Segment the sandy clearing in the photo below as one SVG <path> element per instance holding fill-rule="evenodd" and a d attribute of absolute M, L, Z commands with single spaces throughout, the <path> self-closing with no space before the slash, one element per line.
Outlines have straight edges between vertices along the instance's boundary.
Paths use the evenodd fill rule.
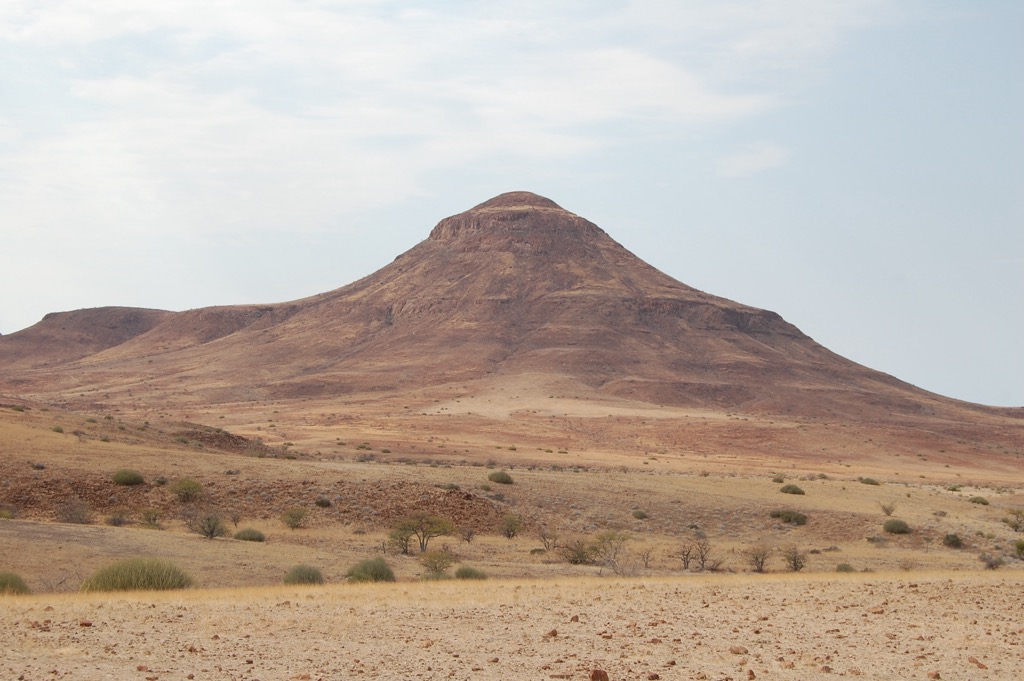
<path fill-rule="evenodd" d="M 299 589 L 292 587 L 109 596 L 94 595 L 11 597 L 0 599 L 0 674 L 10 679 L 291 679 L 390 678 L 443 679 L 553 678 L 587 679 L 592 669 L 605 669 L 611 679 L 798 679 L 855 676 L 870 679 L 932 678 L 951 679 L 1018 679 L 1024 667 L 1024 625 L 1016 607 L 1024 580 L 1020 574 L 875 575 L 843 576 L 710 577 L 642 580 L 602 579 L 420 583 Z"/>

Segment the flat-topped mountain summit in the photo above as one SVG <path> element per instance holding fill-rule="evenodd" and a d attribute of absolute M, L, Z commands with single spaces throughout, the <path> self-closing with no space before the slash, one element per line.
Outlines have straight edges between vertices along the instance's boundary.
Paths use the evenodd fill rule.
<path fill-rule="evenodd" d="M 63 313 L 59 327 L 49 318 L 26 330 L 0 338 L 0 391 L 48 399 L 101 393 L 114 402 L 130 393 L 136 401 L 152 390 L 198 403 L 336 396 L 528 376 L 536 382 L 575 386 L 582 393 L 669 405 L 700 406 L 761 413 L 929 414 L 938 411 L 983 409 L 927 393 L 831 353 L 776 314 L 697 291 L 643 262 L 594 224 L 533 193 L 511 191 L 439 222 L 424 240 L 370 276 L 336 290 L 289 303 L 206 308 L 179 313 L 111 308 Z M 117 330 L 97 334 L 95 320 L 101 318 Z"/>

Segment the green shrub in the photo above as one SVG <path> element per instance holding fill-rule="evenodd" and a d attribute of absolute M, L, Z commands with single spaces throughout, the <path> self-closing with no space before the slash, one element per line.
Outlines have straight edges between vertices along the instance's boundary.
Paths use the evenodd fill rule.
<path fill-rule="evenodd" d="M 429 572 L 438 573 L 443 573 L 456 562 L 456 557 L 448 551 L 430 551 L 422 554 L 420 558 L 420 562 Z"/>
<path fill-rule="evenodd" d="M 17 514 L 16 509 L 9 507 L 0 507 L 0 519 L 5 520 L 10 520 L 16 518 Z"/>
<path fill-rule="evenodd" d="M 947 487 L 947 491 L 956 492 L 960 491 L 961 490 L 961 486 L 956 484 L 952 484 Z"/>
<path fill-rule="evenodd" d="M 801 526 L 806 524 L 807 520 L 807 516 L 799 512 L 792 510 L 787 509 L 783 510 L 775 510 L 770 512 L 770 517 L 779 519 L 786 523 Z"/>
<path fill-rule="evenodd" d="M 963 545 L 962 539 L 956 534 L 946 534 L 943 539 L 943 545 L 950 548 L 961 548 Z"/>
<path fill-rule="evenodd" d="M 523 521 L 520 516 L 513 514 L 506 514 L 502 520 L 501 533 L 508 539 L 512 539 L 516 537 L 523 528 Z"/>
<path fill-rule="evenodd" d="M 100 569 L 85 581 L 79 589 L 83 592 L 130 591 L 135 590 L 165 590 L 186 588 L 192 585 L 192 577 L 173 564 L 163 560 L 148 558 L 135 558 L 117 562 Z"/>
<path fill-rule="evenodd" d="M 113 474 L 112 479 L 115 484 L 125 486 L 131 486 L 143 484 L 144 480 L 143 476 L 137 471 L 130 469 L 120 469 Z"/>
<path fill-rule="evenodd" d="M 284 524 L 291 529 L 297 529 L 304 524 L 308 514 L 306 509 L 299 507 L 291 507 L 284 512 L 281 516 L 281 519 Z"/>
<path fill-rule="evenodd" d="M 395 576 L 391 568 L 383 558 L 378 557 L 361 561 L 347 571 L 346 576 L 350 581 L 359 582 L 395 582 Z"/>
<path fill-rule="evenodd" d="M 234 534 L 234 539 L 243 541 L 260 542 L 265 542 L 265 535 L 260 531 L 253 528 L 245 528 L 240 530 Z"/>
<path fill-rule="evenodd" d="M 640 520 L 648 519 L 649 515 L 646 511 L 639 509 L 635 509 L 632 513 L 633 518 Z"/>
<path fill-rule="evenodd" d="M 881 484 L 873 478 L 861 477 L 857 480 L 863 484 L 875 486 L 879 486 Z"/>
<path fill-rule="evenodd" d="M 892 534 L 909 534 L 911 530 L 910 526 L 903 520 L 893 518 L 886 521 L 883 526 L 883 530 L 887 533 Z"/>
<path fill-rule="evenodd" d="M 0 572 L 0 595 L 9 594 L 26 594 L 30 593 L 30 589 L 19 575 L 11 572 Z"/>
<path fill-rule="evenodd" d="M 284 583 L 291 585 L 316 585 L 324 583 L 323 575 L 319 569 L 308 565 L 297 565 L 290 569 L 284 578 Z"/>
<path fill-rule="evenodd" d="M 324 508 L 328 508 L 333 505 L 331 501 L 328 497 L 321 495 L 315 499 L 314 503 L 317 507 Z"/>
<path fill-rule="evenodd" d="M 836 566 L 836 572 L 847 573 L 852 573 L 856 571 L 854 567 L 847 563 L 841 563 Z"/>
<path fill-rule="evenodd" d="M 1019 557 L 1024 557 L 1024 540 L 1017 540 L 1014 545 L 1015 554 Z"/>
<path fill-rule="evenodd" d="M 788 484 L 780 488 L 780 492 L 788 494 L 799 495 L 803 495 L 806 493 L 800 487 L 794 484 Z"/>
<path fill-rule="evenodd" d="M 488 480 L 495 483 L 509 485 L 513 484 L 513 479 L 510 474 L 505 471 L 494 471 L 488 475 Z"/>
<path fill-rule="evenodd" d="M 56 425 L 52 427 L 52 431 L 56 433 L 62 433 L 64 432 L 63 428 L 59 425 Z"/>
<path fill-rule="evenodd" d="M 126 512 L 119 510 L 114 512 L 106 518 L 105 522 L 108 525 L 116 527 L 120 527 L 126 525 L 129 521 Z"/>
<path fill-rule="evenodd" d="M 785 482 L 785 478 L 782 476 L 776 476 L 772 478 L 772 482 L 777 484 L 781 484 Z"/>
<path fill-rule="evenodd" d="M 988 506 L 990 502 L 985 497 L 979 496 L 974 496 L 969 499 L 970 504 L 971 503 Z"/>
<path fill-rule="evenodd" d="M 186 503 L 195 501 L 201 498 L 203 493 L 202 486 L 194 480 L 187 478 L 182 478 L 175 481 L 170 488 L 172 492 L 181 502 Z"/>
<path fill-rule="evenodd" d="M 487 578 L 486 573 L 476 568 L 468 566 L 461 566 L 455 571 L 454 575 L 456 579 L 471 580 L 482 580 Z"/>

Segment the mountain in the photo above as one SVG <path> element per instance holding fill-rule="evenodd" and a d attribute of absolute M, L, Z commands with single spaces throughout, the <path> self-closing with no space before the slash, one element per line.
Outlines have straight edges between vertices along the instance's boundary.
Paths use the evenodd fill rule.
<path fill-rule="evenodd" d="M 283 304 L 208 308 L 177 313 L 109 308 L 51 315 L 35 326 L 0 338 L 0 390 L 47 398 L 103 392 L 107 399 L 156 391 L 198 403 L 341 396 L 357 393 L 410 390 L 427 386 L 528 378 L 542 385 L 570 386 L 591 396 L 759 413 L 855 414 L 876 417 L 994 410 L 933 395 L 833 354 L 776 314 L 697 291 L 646 264 L 592 223 L 533 193 L 505 193 L 437 224 L 427 238 L 372 275 L 334 291 Z"/>

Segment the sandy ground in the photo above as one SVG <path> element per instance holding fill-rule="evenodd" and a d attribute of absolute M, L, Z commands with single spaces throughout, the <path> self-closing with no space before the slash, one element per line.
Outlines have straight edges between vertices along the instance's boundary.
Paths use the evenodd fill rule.
<path fill-rule="evenodd" d="M 1024 669 L 1024 624 L 1019 605 L 1024 579 L 1019 573 L 933 574 L 921 575 L 722 576 L 640 580 L 601 579 L 409 583 L 200 591 L 123 595 L 47 595 L 0 598 L 0 677 L 11 679 L 263 679 L 589 679 L 594 670 L 604 670 L 610 679 L 799 679 L 855 676 L 871 679 L 1020 679 Z"/>

